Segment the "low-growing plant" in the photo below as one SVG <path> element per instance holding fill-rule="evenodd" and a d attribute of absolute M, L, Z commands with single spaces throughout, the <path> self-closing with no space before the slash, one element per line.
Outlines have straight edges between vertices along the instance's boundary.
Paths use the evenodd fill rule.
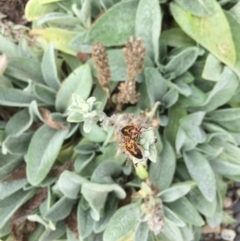
<path fill-rule="evenodd" d="M 201 227 L 206 224 L 213 228 L 223 223 L 228 224 L 235 221 L 223 208 L 223 200 L 229 182 L 240 180 L 239 146 L 240 142 L 239 50 L 238 46 L 239 12 L 240 4 L 234 0 L 223 1 L 147 0 L 102 0 L 63 1 L 53 0 L 29 0 L 25 10 L 26 19 L 33 22 L 29 34 L 25 30 L 17 44 L 13 42 L 14 35 L 0 34 L 0 106 L 0 140 L 1 145 L 0 162 L 0 239 L 9 240 L 50 241 L 54 240 L 111 241 L 199 241 L 201 236 Z"/>

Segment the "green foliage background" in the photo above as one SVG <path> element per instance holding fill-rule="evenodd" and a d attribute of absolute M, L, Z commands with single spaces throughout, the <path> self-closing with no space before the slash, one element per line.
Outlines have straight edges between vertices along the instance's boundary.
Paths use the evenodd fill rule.
<path fill-rule="evenodd" d="M 240 67 L 239 31 L 240 27 L 240 2 L 233 0 L 194 0 L 176 0 L 172 1 L 162 0 L 101 0 L 64 1 L 52 0 L 30 0 L 26 7 L 26 18 L 32 22 L 31 34 L 36 36 L 34 44 L 29 44 L 24 38 L 16 45 L 0 34 L 0 51 L 8 57 L 1 57 L 0 96 L 0 103 L 10 114 L 9 120 L 0 120 L 0 139 L 2 151 L 0 155 L 0 192 L 0 236 L 5 240 L 11 240 L 10 229 L 12 216 L 21 206 L 37 194 L 40 189 L 47 187 L 47 198 L 28 218 L 38 224 L 36 229 L 29 235 L 29 241 L 66 240 L 103 241 L 129 240 L 140 241 L 196 241 L 200 239 L 201 227 L 205 224 L 215 227 L 222 223 L 230 223 L 234 221 L 223 209 L 223 200 L 229 181 L 240 181 L 239 145 L 240 141 L 240 89 L 239 85 Z M 118 203 L 127 196 L 126 189 L 130 188 L 133 193 L 141 188 L 141 181 L 132 166 L 124 166 L 126 157 L 122 155 L 116 158 L 117 143 L 110 141 L 112 133 L 104 130 L 95 123 L 90 133 L 85 133 L 81 124 L 67 122 L 68 108 L 71 103 L 72 94 L 80 95 L 84 99 L 94 96 L 101 104 L 100 108 L 104 110 L 108 97 L 95 80 L 96 74 L 92 60 L 82 63 L 76 57 L 76 52 L 91 53 L 91 45 L 98 40 L 107 48 L 111 72 L 111 89 L 114 90 L 118 83 L 126 79 L 126 66 L 121 47 L 129 40 L 130 36 L 142 37 L 146 48 L 145 69 L 137 79 L 140 84 L 140 100 L 135 106 L 127 107 L 123 112 L 139 114 L 140 110 L 151 109 L 157 101 L 162 102 L 156 113 L 161 120 L 161 125 L 156 135 L 160 141 L 156 144 L 159 150 L 157 163 L 148 163 L 148 177 L 160 190 L 159 196 L 163 203 L 164 221 L 164 230 L 156 236 L 150 231 L 146 222 L 142 222 L 142 215 L 139 202 L 134 202 L 119 208 Z M 79 240 L 64 221 L 74 207 L 76 211 Z M 26 163 L 26 177 L 16 180 L 3 181 L 23 163 Z M 58 176 L 51 175 L 52 168 L 64 166 L 69 160 L 74 161 L 74 170 L 65 170 Z M 48 119 L 44 118 L 38 107 L 43 107 L 49 109 L 48 118 L 61 126 L 51 126 Z"/>

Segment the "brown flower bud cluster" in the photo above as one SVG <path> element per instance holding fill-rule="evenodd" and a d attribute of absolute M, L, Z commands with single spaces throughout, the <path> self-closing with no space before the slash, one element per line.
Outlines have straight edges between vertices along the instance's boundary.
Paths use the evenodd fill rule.
<path fill-rule="evenodd" d="M 108 58 L 107 53 L 103 45 L 103 44 L 97 42 L 97 43 L 94 44 L 92 48 L 92 56 L 95 68 L 96 68 L 98 73 L 97 76 L 99 83 L 103 90 L 107 92 L 109 94 L 110 92 L 109 87 L 109 83 L 111 79 L 111 75 L 110 71 Z"/>
<path fill-rule="evenodd" d="M 145 56 L 145 48 L 143 43 L 141 39 L 139 38 L 135 40 L 132 36 L 129 41 L 130 42 L 126 43 L 124 50 L 123 48 L 125 61 L 127 65 L 127 79 L 126 81 L 119 84 L 118 88 L 119 92 L 117 94 L 113 95 L 112 99 L 113 103 L 117 104 L 117 111 L 120 111 L 123 104 L 134 104 L 138 101 L 139 97 L 140 94 L 137 92 L 136 87 L 136 83 L 135 79 L 138 74 L 141 73 L 144 67 L 143 61 Z"/>
<path fill-rule="evenodd" d="M 126 44 L 124 50 L 123 48 L 124 53 L 125 61 L 127 65 L 127 80 L 130 81 L 135 81 L 136 76 L 141 73 L 144 67 L 143 61 L 145 57 L 145 48 L 141 38 L 136 39 L 136 40 L 132 37 L 131 37 L 129 42 L 127 43 Z"/>
<path fill-rule="evenodd" d="M 144 212 L 145 213 L 147 222 L 148 222 L 149 229 L 153 231 L 155 235 L 159 234 L 163 229 L 164 225 L 164 220 L 163 216 L 162 203 L 161 199 L 157 197 L 157 195 L 159 191 L 155 185 L 148 179 L 147 179 L 145 184 L 146 184 L 147 189 L 149 189 L 149 191 L 143 190 L 141 189 L 138 194 L 144 198 L 144 202 L 141 207 L 143 213 Z"/>

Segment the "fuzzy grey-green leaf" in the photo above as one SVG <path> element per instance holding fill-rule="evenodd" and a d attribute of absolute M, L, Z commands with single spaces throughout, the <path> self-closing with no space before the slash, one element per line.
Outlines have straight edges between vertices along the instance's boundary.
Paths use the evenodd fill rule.
<path fill-rule="evenodd" d="M 61 130 L 53 129 L 47 126 L 48 125 L 44 125 L 36 131 L 30 143 L 27 154 L 25 158 L 27 163 L 27 177 L 30 183 L 35 186 L 40 184 L 46 176 L 50 170 L 52 166 L 55 161 L 60 150 L 65 137 L 69 131 L 65 130 Z"/>

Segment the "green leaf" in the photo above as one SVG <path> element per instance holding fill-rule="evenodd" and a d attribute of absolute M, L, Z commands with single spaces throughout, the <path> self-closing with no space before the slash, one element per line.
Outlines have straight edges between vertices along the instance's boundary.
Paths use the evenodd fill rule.
<path fill-rule="evenodd" d="M 5 88 L 0 87 L 0 105 L 6 106 L 19 107 L 28 107 L 31 103 L 33 101 L 38 99 L 34 96 L 34 95 L 24 91 L 18 89 L 8 88 L 7 89 Z"/>
<path fill-rule="evenodd" d="M 187 48 L 186 48 L 171 58 L 171 59 L 167 64 L 164 69 L 167 72 L 165 73 L 170 73 L 176 75 L 174 76 L 178 76 L 186 72 L 193 64 L 196 60 L 197 57 L 199 53 L 199 48 L 195 47 L 189 47 Z"/>
<path fill-rule="evenodd" d="M 223 70 L 223 66 L 222 64 L 216 57 L 211 54 L 209 54 L 206 60 L 203 71 L 202 76 L 205 79 L 214 81 L 218 81 L 220 78 Z"/>
<path fill-rule="evenodd" d="M 231 132 L 240 132 L 240 108 L 231 108 L 226 109 L 219 109 L 211 112 L 207 114 L 206 119 L 211 121 L 212 122 L 216 123 L 225 129 Z"/>
<path fill-rule="evenodd" d="M 139 223 L 136 229 L 134 234 L 134 238 L 133 241 L 140 241 L 138 240 L 144 241 L 148 241 L 149 229 L 147 222 L 139 222 Z"/>
<path fill-rule="evenodd" d="M 27 153 L 28 147 L 32 137 L 33 133 L 29 132 L 31 133 L 27 132 L 29 133 L 24 133 L 16 137 L 17 136 L 9 136 L 5 139 L 3 144 L 2 145 L 2 151 L 7 150 L 8 153 L 15 154 L 22 154 L 22 155 Z"/>
<path fill-rule="evenodd" d="M 32 35 L 38 35 L 42 37 L 48 42 L 50 43 L 51 41 L 54 45 L 55 49 L 59 50 L 65 53 L 76 56 L 76 52 L 70 44 L 71 40 L 79 33 L 76 31 L 69 31 L 64 29 L 56 28 L 46 28 L 42 29 L 32 29 L 31 32 Z"/>
<path fill-rule="evenodd" d="M 29 129 L 29 128 L 32 124 L 33 120 L 33 117 L 29 114 L 29 110 L 28 109 L 24 109 L 20 111 L 19 111 L 10 118 L 5 128 L 4 137 L 5 138 L 9 136 L 18 136 L 22 134 L 24 132 Z"/>
<path fill-rule="evenodd" d="M 135 204 L 129 204 L 117 210 L 110 220 L 110 221 L 107 227 L 104 232 L 103 237 L 103 241 L 114 241 L 123 239 L 125 237 L 131 233 L 135 228 L 137 224 L 137 222 L 140 216 L 140 209 L 139 205 Z"/>
<path fill-rule="evenodd" d="M 80 194 L 80 189 L 82 184 L 86 182 L 88 182 L 88 180 L 71 171 L 65 170 L 60 176 L 57 183 L 59 190 L 67 197 L 71 199 L 76 199 Z"/>
<path fill-rule="evenodd" d="M 163 205 L 163 207 L 164 217 L 165 217 L 170 221 L 179 227 L 184 227 L 186 225 L 185 222 L 183 222 L 181 218 L 179 218 L 177 214 L 172 211 L 172 210 L 167 207 L 168 206 Z"/>
<path fill-rule="evenodd" d="M 110 197 L 109 195 L 107 202 L 105 206 L 104 214 L 103 215 L 100 219 L 99 221 L 94 223 L 94 232 L 97 233 L 103 232 L 106 228 L 109 222 L 109 221 L 115 212 L 117 211 L 118 207 L 118 203 L 117 199 L 113 198 L 112 197 L 110 193 Z"/>
<path fill-rule="evenodd" d="M 174 105 L 177 101 L 179 96 L 178 91 L 172 88 L 170 89 L 169 89 L 167 93 L 166 93 L 162 99 L 162 104 L 163 104 L 165 108 L 169 108 Z"/>
<path fill-rule="evenodd" d="M 210 161 L 210 164 L 214 170 L 215 171 L 220 174 L 224 176 L 229 176 L 231 177 L 238 176 L 240 172 L 240 164 L 234 164 L 230 162 L 224 160 L 220 158 L 215 158 Z"/>
<path fill-rule="evenodd" d="M 26 81 L 26 82 L 30 80 L 37 83 L 41 83 L 44 84 L 44 81 L 43 76 L 41 70 L 41 66 L 40 62 L 34 59 L 32 59 L 24 57 L 10 57 L 8 66 L 5 72 L 5 74 L 15 78 L 16 79 Z"/>
<path fill-rule="evenodd" d="M 42 17 L 47 13 L 52 12 L 59 7 L 58 6 L 56 3 L 45 4 L 41 4 L 40 1 L 41 0 L 29 0 L 27 4 L 25 10 L 25 15 L 27 20 L 30 21 L 38 19 L 41 17 Z"/>
<path fill-rule="evenodd" d="M 65 111 L 70 104 L 72 99 L 72 94 L 76 94 L 81 96 L 83 99 L 87 99 L 90 93 L 92 86 L 92 79 L 91 72 L 89 66 L 85 64 L 74 70 L 66 79 L 62 84 L 59 91 L 58 91 L 56 99 L 56 109 L 61 112 Z"/>
<path fill-rule="evenodd" d="M 192 204 L 196 207 L 199 212 L 208 217 L 213 217 L 215 213 L 216 210 L 217 200 L 215 199 L 210 202 L 202 195 L 201 191 L 197 188 L 195 188 L 189 192 L 188 197 Z"/>
<path fill-rule="evenodd" d="M 237 76 L 232 70 L 227 67 L 224 67 L 222 74 L 219 80 L 215 85 L 213 89 L 209 92 L 206 100 L 202 103 L 200 107 L 198 107 L 194 108 L 195 111 L 199 110 L 208 112 L 213 110 L 229 101 L 231 99 L 239 85 L 239 80 Z"/>
<path fill-rule="evenodd" d="M 122 171 L 122 167 L 117 163 L 113 161 L 106 161 L 104 162 L 99 164 L 95 170 L 94 171 L 91 177 L 91 181 L 93 182 L 106 184 L 109 183 L 114 183 L 113 177 L 118 177 Z"/>
<path fill-rule="evenodd" d="M 66 229 L 66 225 L 65 222 L 58 222 L 56 225 L 56 226 L 55 230 L 50 229 L 46 229 L 39 238 L 38 240 L 41 241 L 45 241 L 60 240 L 59 238 L 61 238 L 63 234 L 64 234 Z"/>
<path fill-rule="evenodd" d="M 18 46 L 14 43 L 7 37 L 5 37 L 2 35 L 0 35 L 0 40 L 1 44 L 0 48 L 0 52 L 3 53 L 7 54 L 8 57 L 14 57 L 18 56 Z"/>
<path fill-rule="evenodd" d="M 28 183 L 26 178 L 24 178 L 20 179 L 11 181 L 4 181 L 0 183 L 0 191 L 2 194 L 0 198 L 0 200 L 2 200 L 8 197 L 16 192 L 22 188 Z"/>
<path fill-rule="evenodd" d="M 64 196 L 57 201 L 57 202 L 52 205 L 45 215 L 45 218 L 50 220 L 55 221 L 61 220 L 65 218 L 69 215 L 76 200 L 70 199 Z"/>
<path fill-rule="evenodd" d="M 27 201 L 35 194 L 35 190 L 31 190 L 30 192 L 25 192 L 21 190 L 8 197 L 3 200 L 0 200 L 0 228 L 1 228 L 12 218 L 14 213 Z"/>
<path fill-rule="evenodd" d="M 180 119 L 185 116 L 187 115 L 187 113 L 185 109 L 180 107 L 181 106 L 176 105 L 172 107 L 168 110 L 168 113 L 169 121 L 164 131 L 164 135 L 169 142 L 171 143 L 172 147 L 175 147 L 175 144 L 176 138 L 180 123 Z"/>
<path fill-rule="evenodd" d="M 135 35 L 143 40 L 146 50 L 147 56 L 148 56 L 157 63 L 158 62 L 159 54 L 159 40 L 161 28 L 161 22 L 162 18 L 161 13 L 161 9 L 158 0 L 150 0 L 152 1 L 144 0 L 140 0 L 138 6 L 136 15 L 135 30 Z"/>
<path fill-rule="evenodd" d="M 100 214 L 102 209 L 103 209 L 109 192 L 114 192 L 117 197 L 121 199 L 125 198 L 126 194 L 125 192 L 119 185 L 115 184 L 101 184 L 93 183 L 87 182 L 89 183 L 83 183 L 82 185 L 82 189 L 81 191 L 84 197 L 88 202 L 91 208 L 91 214 L 94 220 L 98 221 L 100 218 Z"/>
<path fill-rule="evenodd" d="M 149 100 L 150 100 L 150 105 L 152 106 L 154 105 L 156 101 L 161 101 L 166 93 L 168 89 L 167 81 L 164 78 L 156 68 L 151 67 L 147 67 L 144 69 L 145 83 L 147 92 Z"/>
<path fill-rule="evenodd" d="M 60 81 L 58 77 L 57 69 L 55 61 L 54 49 L 54 45 L 52 44 L 50 44 L 44 54 L 41 65 L 42 73 L 45 81 L 48 86 L 57 91 L 58 90 L 60 85 Z"/>
<path fill-rule="evenodd" d="M 195 41 L 193 40 L 179 28 L 169 28 L 171 29 L 164 30 L 161 34 L 160 40 L 162 41 L 167 45 L 171 47 L 180 47 L 191 46 L 196 45 Z"/>
<path fill-rule="evenodd" d="M 184 160 L 190 175 L 196 182 L 200 190 L 206 199 L 210 202 L 212 202 L 216 196 L 216 182 L 215 178 L 214 173 L 207 159 L 200 153 L 194 150 L 192 151 L 183 153 Z"/>
<path fill-rule="evenodd" d="M 187 115 L 180 119 L 180 125 L 176 138 L 176 150 L 179 154 L 181 149 L 185 150 L 185 151 L 193 149 L 198 143 L 202 143 L 205 142 L 206 138 L 206 134 L 202 127 L 200 126 L 202 122 L 205 115 L 205 112 L 195 112 L 195 113 Z"/>
<path fill-rule="evenodd" d="M 162 191 L 169 187 L 172 182 L 175 171 L 176 165 L 176 159 L 174 151 L 168 141 L 164 139 L 163 142 L 163 149 L 160 155 L 159 159 L 156 163 L 152 163 L 150 164 L 149 175 L 151 181 L 157 185 L 158 189 Z"/>
<path fill-rule="evenodd" d="M 11 173 L 23 162 L 22 157 L 23 156 L 17 155 L 7 154 L 5 155 L 1 153 L 0 154 L 0 161 L 1 159 L 0 166 L 0 179 L 2 179 L 9 175 Z"/>
<path fill-rule="evenodd" d="M 94 123 L 90 132 L 88 133 L 86 133 L 83 129 L 83 125 L 80 125 L 80 131 L 82 135 L 83 136 L 88 140 L 96 143 L 100 143 L 105 141 L 107 136 L 107 132 L 102 129 L 104 128 L 102 128 L 98 125 Z"/>
<path fill-rule="evenodd" d="M 91 153 L 93 154 L 80 154 L 76 159 L 74 163 L 74 168 L 77 173 L 80 173 L 93 159 L 95 157 L 95 153 Z"/>
<path fill-rule="evenodd" d="M 90 209 L 86 210 L 84 210 L 83 205 L 83 199 L 81 199 L 78 204 L 77 212 L 78 228 L 78 232 L 81 233 L 81 237 L 84 238 L 88 237 L 92 231 L 93 230 L 94 222 L 93 218 L 91 216 Z"/>
<path fill-rule="evenodd" d="M 197 0 L 193 1 L 183 0 L 174 0 L 179 4 L 186 10 L 192 14 L 201 17 L 208 16 L 214 13 L 214 1 L 210 0 Z"/>
<path fill-rule="evenodd" d="M 33 93 L 44 103 L 54 106 L 56 97 L 56 92 L 49 88 L 49 87 L 39 84 L 34 84 L 33 87 Z"/>
<path fill-rule="evenodd" d="M 98 41 L 102 43 L 106 46 L 117 46 L 122 45 L 129 40 L 129 37 L 134 35 L 134 30 L 136 10 L 137 10 L 138 1 L 124 1 L 116 4 L 100 17 L 96 21 L 92 26 L 89 33 L 89 37 L 92 42 Z M 74 41 L 77 42 L 77 39 Z"/>
<path fill-rule="evenodd" d="M 53 129 L 47 126 L 48 125 L 44 125 L 37 130 L 33 136 L 29 146 L 27 154 L 25 158 L 27 163 L 27 174 L 28 180 L 34 187 L 40 184 L 46 176 L 50 170 L 55 161 L 62 146 L 64 139 L 68 132 L 68 130 L 61 130 Z"/>
<path fill-rule="evenodd" d="M 176 201 L 168 204 L 167 206 L 175 213 L 186 222 L 187 222 L 196 226 L 201 226 L 205 223 L 204 222 L 202 218 L 197 211 L 190 201 L 185 197 L 182 197 Z"/>
<path fill-rule="evenodd" d="M 166 217 L 164 223 L 164 227 L 163 231 L 156 237 L 160 238 L 160 240 L 167 241 L 184 241 L 181 233 L 180 230 L 177 225 L 173 223 L 169 220 Z"/>
<path fill-rule="evenodd" d="M 166 189 L 165 190 L 160 192 L 158 196 L 160 197 L 163 202 L 172 202 L 184 196 L 196 185 L 195 182 L 191 181 L 187 181 L 185 182 L 181 182 L 174 184 L 170 187 Z"/>
<path fill-rule="evenodd" d="M 213 6 L 212 12 L 213 12 L 210 16 L 202 17 L 195 16 L 191 14 L 175 2 L 171 2 L 170 7 L 171 12 L 174 18 L 183 30 L 187 34 L 197 42 L 202 45 L 219 59 L 226 64 L 230 66 L 234 65 L 236 60 L 236 56 L 234 44 L 232 38 L 230 27 L 224 14 L 221 7 L 217 1 L 211 1 Z"/>

